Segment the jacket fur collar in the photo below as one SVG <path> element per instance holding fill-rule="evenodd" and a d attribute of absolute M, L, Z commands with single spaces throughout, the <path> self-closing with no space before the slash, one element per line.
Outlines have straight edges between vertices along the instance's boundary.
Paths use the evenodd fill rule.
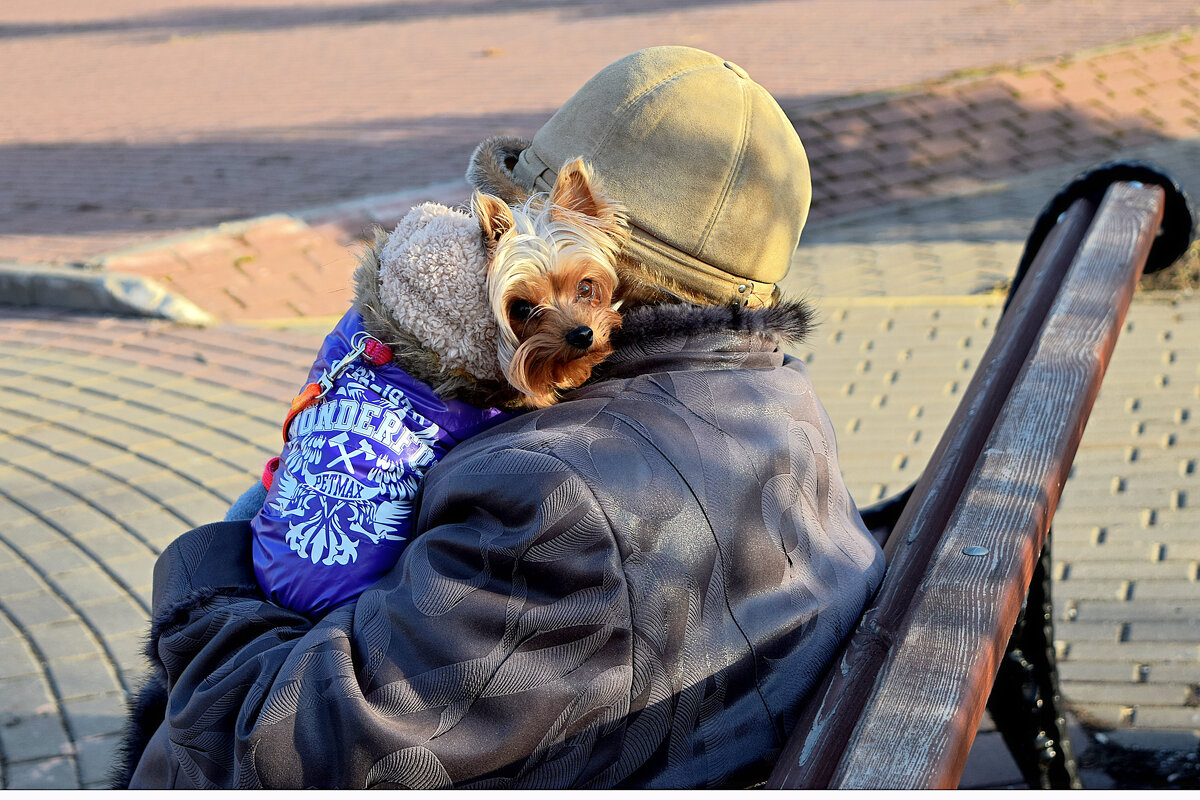
<path fill-rule="evenodd" d="M 813 312 L 809 304 L 802 300 L 782 300 L 773 307 L 748 309 L 736 305 L 722 306 L 710 306 L 687 304 L 669 304 L 640 307 L 623 313 L 621 330 L 614 336 L 614 345 L 618 348 L 636 341 L 660 338 L 693 337 L 706 333 L 739 332 L 760 335 L 778 342 L 800 342 L 808 336 L 813 327 Z"/>
<path fill-rule="evenodd" d="M 778 366 L 783 360 L 782 343 L 802 341 L 812 329 L 812 311 L 805 301 L 784 300 L 769 308 L 748 309 L 738 306 L 710 306 L 686 304 L 668 304 L 641 307 L 624 312 L 622 329 L 613 337 L 614 353 L 594 371 L 590 386 L 604 380 L 630 378 L 640 374 L 687 369 L 722 369 Z"/>

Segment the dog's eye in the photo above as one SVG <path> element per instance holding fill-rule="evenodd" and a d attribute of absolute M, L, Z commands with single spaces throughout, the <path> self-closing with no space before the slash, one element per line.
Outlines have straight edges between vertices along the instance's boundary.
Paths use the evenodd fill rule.
<path fill-rule="evenodd" d="M 524 321 L 528 319 L 534 310 L 533 304 L 526 300 L 522 299 L 517 299 L 510 304 L 509 311 L 510 316 L 515 320 L 520 321 Z"/>
<path fill-rule="evenodd" d="M 594 293 L 594 286 L 592 280 L 583 280 L 578 283 L 577 288 L 577 298 L 584 299 L 588 299 L 592 297 Z"/>

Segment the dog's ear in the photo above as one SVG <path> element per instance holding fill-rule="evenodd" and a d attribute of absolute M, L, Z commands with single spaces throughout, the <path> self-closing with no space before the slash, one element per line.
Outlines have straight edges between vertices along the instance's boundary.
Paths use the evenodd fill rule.
<path fill-rule="evenodd" d="M 476 191 L 472 197 L 472 207 L 482 230 L 486 242 L 489 248 L 493 247 L 505 233 L 513 227 L 514 221 L 512 212 L 508 205 L 499 198 L 494 196 Z"/>
<path fill-rule="evenodd" d="M 570 217 L 561 213 L 560 209 L 587 217 L 592 225 L 619 242 L 628 236 L 628 229 L 624 209 L 607 198 L 601 190 L 599 182 L 588 165 L 579 157 L 562 166 L 559 172 L 551 194 L 551 216 Z"/>

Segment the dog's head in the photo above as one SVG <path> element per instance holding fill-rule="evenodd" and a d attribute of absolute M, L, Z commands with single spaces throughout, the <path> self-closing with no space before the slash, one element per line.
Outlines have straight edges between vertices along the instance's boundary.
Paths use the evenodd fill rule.
<path fill-rule="evenodd" d="M 579 386 L 589 378 L 593 368 L 611 353 L 610 335 L 621 325 L 614 297 L 618 282 L 614 262 L 630 231 L 622 208 L 604 197 L 590 168 L 578 158 L 563 167 L 550 194 L 535 195 L 519 206 L 511 207 L 497 197 L 476 192 L 472 202 L 489 250 L 488 295 L 499 329 L 498 355 L 504 376 L 530 407 L 545 407 L 556 402 L 561 391 Z"/>

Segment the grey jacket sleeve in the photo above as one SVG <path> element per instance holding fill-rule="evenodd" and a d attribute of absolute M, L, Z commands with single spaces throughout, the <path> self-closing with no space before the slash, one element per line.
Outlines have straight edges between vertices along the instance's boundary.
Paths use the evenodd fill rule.
<path fill-rule="evenodd" d="M 170 689 L 165 718 L 138 761 L 130 785 L 140 787 L 529 786 L 585 783 L 604 760 L 593 759 L 596 742 L 627 713 L 631 673 L 628 594 L 610 527 L 582 479 L 550 454 L 492 450 L 430 472 L 416 537 L 393 572 L 359 598 L 315 621 L 267 602 L 255 588 L 246 522 L 219 523 L 192 531 L 167 548 L 156 567 L 151 657 Z"/>

